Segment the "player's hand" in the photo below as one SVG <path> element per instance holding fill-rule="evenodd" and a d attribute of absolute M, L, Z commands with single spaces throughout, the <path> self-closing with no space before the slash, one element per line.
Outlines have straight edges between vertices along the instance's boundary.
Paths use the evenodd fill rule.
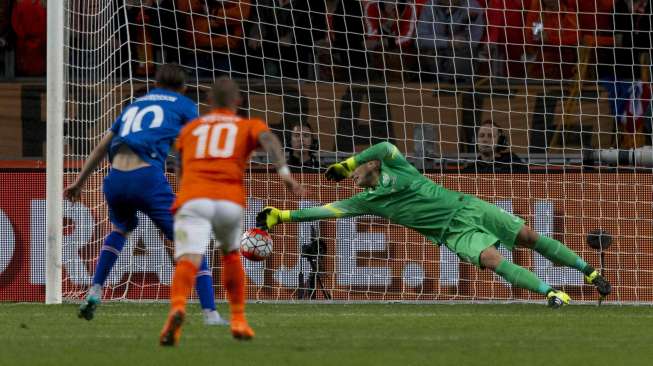
<path fill-rule="evenodd" d="M 345 163 L 341 162 L 342 163 L 336 163 L 329 166 L 326 171 L 325 174 L 326 179 L 329 180 L 338 182 L 348 177 L 351 173 L 351 172 Z"/>
<path fill-rule="evenodd" d="M 306 192 L 306 191 L 303 186 L 290 176 L 282 176 L 283 182 L 287 189 L 297 196 L 304 196 Z"/>
<path fill-rule="evenodd" d="M 264 230 L 268 231 L 274 226 L 281 222 L 281 210 L 273 207 L 268 206 L 258 213 L 256 217 L 256 226 Z"/>
<path fill-rule="evenodd" d="M 72 202 L 77 202 L 79 201 L 81 197 L 82 185 L 76 182 L 65 188 L 63 194 L 65 198 Z"/>

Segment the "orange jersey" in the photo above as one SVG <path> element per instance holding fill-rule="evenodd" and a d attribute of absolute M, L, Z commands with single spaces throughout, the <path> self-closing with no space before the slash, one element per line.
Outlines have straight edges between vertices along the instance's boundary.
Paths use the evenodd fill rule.
<path fill-rule="evenodd" d="M 262 120 L 255 119 L 244 119 L 239 117 L 232 111 L 225 109 L 217 109 L 192 121 L 182 129 L 176 143 L 176 147 L 181 154 L 182 174 L 179 193 L 173 207 L 174 211 L 190 199 L 203 198 L 232 201 L 241 205 L 245 206 L 245 191 L 243 183 L 244 174 L 250 155 L 259 145 L 258 139 L 260 134 L 269 130 Z"/>

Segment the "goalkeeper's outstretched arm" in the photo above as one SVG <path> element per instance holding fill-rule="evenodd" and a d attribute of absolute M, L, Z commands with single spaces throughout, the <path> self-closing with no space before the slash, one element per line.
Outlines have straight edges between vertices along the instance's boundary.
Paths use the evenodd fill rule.
<path fill-rule="evenodd" d="M 366 149 L 360 153 L 349 158 L 342 162 L 336 163 L 328 167 L 325 174 L 327 179 L 338 181 L 342 180 L 350 176 L 351 174 L 357 167 L 370 161 L 377 160 L 388 163 L 396 159 L 401 156 L 400 152 L 396 146 L 388 142 L 380 142 Z"/>
<path fill-rule="evenodd" d="M 356 166 L 358 166 L 374 160 L 384 161 L 387 162 L 395 159 L 401 155 L 397 147 L 391 143 L 387 142 L 382 142 L 374 145 L 366 149 L 353 157 L 355 161 Z"/>
<path fill-rule="evenodd" d="M 349 199 L 335 202 L 322 206 L 296 210 L 282 210 L 272 207 L 267 207 L 257 214 L 256 220 L 257 226 L 265 230 L 269 230 L 276 225 L 285 222 L 297 222 L 312 221 L 324 219 L 350 217 L 363 215 L 368 213 L 360 203 L 356 196 Z"/>

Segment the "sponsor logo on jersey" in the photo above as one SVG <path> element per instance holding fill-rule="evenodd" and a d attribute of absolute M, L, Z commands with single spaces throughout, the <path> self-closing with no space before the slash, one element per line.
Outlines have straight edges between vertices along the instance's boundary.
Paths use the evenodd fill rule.
<path fill-rule="evenodd" d="M 174 96 L 163 95 L 159 94 L 150 94 L 136 99 L 136 102 L 147 101 L 164 101 L 175 102 L 178 98 Z"/>

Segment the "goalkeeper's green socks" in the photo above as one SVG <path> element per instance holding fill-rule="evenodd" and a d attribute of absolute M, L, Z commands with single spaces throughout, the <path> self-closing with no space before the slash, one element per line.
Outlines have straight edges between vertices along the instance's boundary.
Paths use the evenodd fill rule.
<path fill-rule="evenodd" d="M 543 235 L 540 235 L 538 240 L 537 240 L 533 249 L 554 263 L 576 269 L 588 276 L 594 272 L 594 268 L 587 263 L 573 251 L 560 242 L 556 240 Z"/>
<path fill-rule="evenodd" d="M 544 295 L 553 290 L 552 287 L 540 279 L 533 273 L 526 269 L 509 261 L 502 259 L 494 272 L 516 287 L 523 288 Z"/>

